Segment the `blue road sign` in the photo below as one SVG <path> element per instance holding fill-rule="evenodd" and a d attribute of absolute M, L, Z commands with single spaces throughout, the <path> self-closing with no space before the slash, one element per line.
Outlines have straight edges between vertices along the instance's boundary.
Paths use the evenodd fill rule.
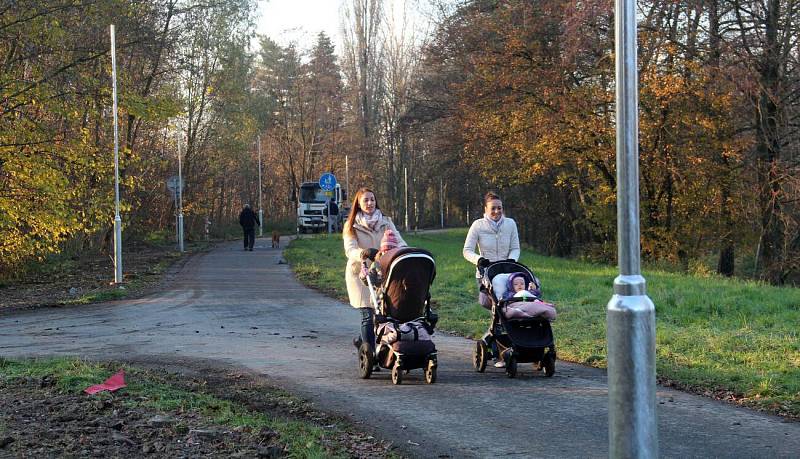
<path fill-rule="evenodd" d="M 319 184 L 322 190 L 329 191 L 333 191 L 337 183 L 335 176 L 331 173 L 326 173 L 321 176 L 319 180 Z"/>

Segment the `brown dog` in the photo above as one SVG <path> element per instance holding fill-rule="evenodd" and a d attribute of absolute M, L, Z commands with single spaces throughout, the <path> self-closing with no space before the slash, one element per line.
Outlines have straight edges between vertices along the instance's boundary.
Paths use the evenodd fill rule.
<path fill-rule="evenodd" d="M 272 248 L 278 248 L 280 244 L 280 234 L 277 230 L 273 230 L 272 235 Z"/>

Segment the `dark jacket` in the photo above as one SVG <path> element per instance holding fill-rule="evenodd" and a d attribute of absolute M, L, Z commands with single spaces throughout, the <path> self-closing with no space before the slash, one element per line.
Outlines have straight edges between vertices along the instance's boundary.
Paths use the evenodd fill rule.
<path fill-rule="evenodd" d="M 240 214 L 239 218 L 239 222 L 241 226 L 245 229 L 252 229 L 256 225 L 260 225 L 260 222 L 256 214 L 252 209 L 248 207 L 243 209 Z"/>

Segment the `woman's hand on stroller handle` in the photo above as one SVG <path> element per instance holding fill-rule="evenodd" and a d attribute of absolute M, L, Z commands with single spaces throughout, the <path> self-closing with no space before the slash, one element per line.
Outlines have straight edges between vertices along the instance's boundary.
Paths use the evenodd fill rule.
<path fill-rule="evenodd" d="M 362 260 L 366 260 L 368 259 L 374 261 L 374 260 L 378 253 L 378 250 L 373 248 L 370 248 L 366 249 L 362 249 L 361 254 L 361 258 Z"/>

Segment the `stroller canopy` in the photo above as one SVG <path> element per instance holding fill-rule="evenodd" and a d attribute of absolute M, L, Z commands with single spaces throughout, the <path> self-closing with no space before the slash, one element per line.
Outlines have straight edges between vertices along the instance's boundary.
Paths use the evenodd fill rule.
<path fill-rule="evenodd" d="M 412 247 L 403 247 L 385 253 L 380 259 L 381 270 L 384 274 L 381 286 L 383 293 L 383 304 L 384 314 L 400 322 L 407 322 L 419 318 L 425 314 L 425 305 L 430 296 L 430 287 L 435 277 L 435 264 L 432 254 L 426 250 Z"/>

